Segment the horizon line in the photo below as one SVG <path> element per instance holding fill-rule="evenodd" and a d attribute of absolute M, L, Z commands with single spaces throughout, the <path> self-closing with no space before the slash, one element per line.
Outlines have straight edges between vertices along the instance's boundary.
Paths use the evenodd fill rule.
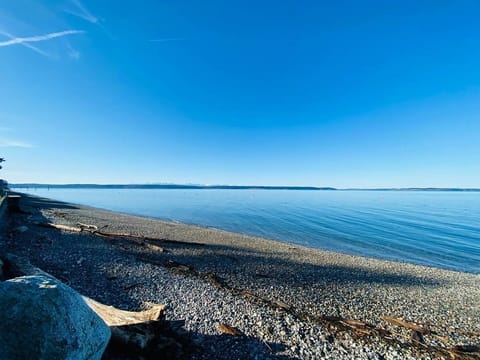
<path fill-rule="evenodd" d="M 75 188 L 159 188 L 202 189 L 266 189 L 316 190 L 344 190 L 385 191 L 418 190 L 431 191 L 480 191 L 480 188 L 470 187 L 437 187 L 433 186 L 423 187 L 354 187 L 339 188 L 330 186 L 292 185 L 249 185 L 201 184 L 156 183 L 131 183 L 127 184 L 115 183 L 102 184 L 94 183 L 9 183 L 10 187 L 22 188 L 37 187 L 47 187 L 60 188 L 64 187 Z"/>

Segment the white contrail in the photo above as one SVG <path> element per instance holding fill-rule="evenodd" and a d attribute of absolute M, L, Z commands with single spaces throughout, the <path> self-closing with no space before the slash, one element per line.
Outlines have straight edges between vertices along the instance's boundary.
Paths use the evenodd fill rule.
<path fill-rule="evenodd" d="M 104 19 L 98 17 L 92 14 L 83 4 L 80 0 L 70 0 L 69 3 L 71 4 L 69 8 L 64 8 L 63 11 L 67 13 L 82 19 L 98 26 L 110 39 L 114 39 L 113 35 L 112 35 L 104 25 Z"/>
<path fill-rule="evenodd" d="M 148 41 L 151 42 L 162 42 L 177 41 L 181 41 L 185 39 L 181 38 L 161 38 L 159 39 L 153 39 Z"/>
<path fill-rule="evenodd" d="M 49 57 L 50 55 L 42 50 L 28 43 L 25 42 L 20 44 L 42 55 Z M 15 39 L 15 36 L 7 32 L 3 31 L 0 30 L 0 34 L 1 34 L 11 39 Z"/>
<path fill-rule="evenodd" d="M 30 148 L 34 147 L 32 144 L 20 141 L 5 139 L 0 139 L 0 147 L 13 147 Z"/>
<path fill-rule="evenodd" d="M 0 47 L 13 45 L 18 44 L 23 44 L 33 42 L 38 42 L 74 34 L 79 34 L 84 33 L 84 31 L 76 30 L 68 30 L 66 31 L 59 32 L 36 36 L 26 37 L 19 37 L 11 39 L 6 41 L 0 42 Z"/>
<path fill-rule="evenodd" d="M 74 11 L 69 9 L 65 9 L 64 11 L 94 24 L 95 24 L 99 23 L 99 19 L 92 14 L 79 0 L 71 0 L 70 2 L 80 11 Z"/>

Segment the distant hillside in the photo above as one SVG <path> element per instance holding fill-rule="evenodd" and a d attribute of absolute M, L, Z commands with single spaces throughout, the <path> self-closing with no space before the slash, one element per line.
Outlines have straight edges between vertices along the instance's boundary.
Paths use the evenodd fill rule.
<path fill-rule="evenodd" d="M 9 184 L 10 188 L 19 189 L 27 189 L 31 188 L 38 189 L 44 188 L 83 189 L 218 189 L 241 190 L 255 189 L 264 190 L 327 190 L 350 191 L 437 191 L 466 192 L 479 192 L 480 188 L 437 188 L 433 187 L 421 188 L 356 188 L 340 189 L 332 187 L 295 186 L 259 186 L 237 185 L 208 185 L 186 184 L 47 184 L 25 183 Z"/>
<path fill-rule="evenodd" d="M 77 189 L 220 189 L 243 190 L 250 189 L 273 190 L 336 190 L 334 187 L 312 187 L 290 186 L 252 186 L 230 185 L 192 185 L 170 184 L 110 184 L 106 185 L 94 184 L 46 184 L 24 183 L 22 184 L 10 184 L 11 188 L 19 189 L 36 188 L 54 188 Z"/>

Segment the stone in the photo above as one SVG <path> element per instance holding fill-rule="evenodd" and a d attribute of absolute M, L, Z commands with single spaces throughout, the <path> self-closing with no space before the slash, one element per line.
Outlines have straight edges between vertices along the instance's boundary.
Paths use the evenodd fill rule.
<path fill-rule="evenodd" d="M 28 231 L 30 229 L 26 226 L 20 226 L 16 228 L 17 231 L 21 233 Z"/>
<path fill-rule="evenodd" d="M 0 351 L 2 359 L 68 359 L 72 360 L 89 359 L 100 359 L 109 341 L 111 333 L 109 328 L 101 318 L 88 306 L 80 295 L 72 289 L 53 278 L 43 275 L 33 275 L 14 278 L 0 283 L 0 339 Z"/>

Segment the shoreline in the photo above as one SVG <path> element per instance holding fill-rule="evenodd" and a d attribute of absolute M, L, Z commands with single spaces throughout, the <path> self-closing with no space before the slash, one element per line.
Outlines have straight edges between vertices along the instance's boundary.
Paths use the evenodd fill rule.
<path fill-rule="evenodd" d="M 46 198 L 26 193 L 14 192 L 22 196 L 38 197 L 42 199 L 51 200 L 64 203 L 87 210 L 104 212 L 109 213 L 113 216 L 117 215 L 159 222 L 167 226 L 171 225 L 189 228 L 192 232 L 207 230 L 226 234 L 230 236 L 236 236 L 244 238 L 247 241 L 266 241 L 282 245 L 293 248 L 300 248 L 307 252 L 312 251 L 321 253 L 325 253 L 330 256 L 344 256 L 361 259 L 368 261 L 375 261 L 384 262 L 408 266 L 409 265 L 422 268 L 436 270 L 460 273 L 463 274 L 480 275 L 480 273 L 467 271 L 459 269 L 451 268 L 412 262 L 405 260 L 389 258 L 374 257 L 346 252 L 332 250 L 290 242 L 286 240 L 272 238 L 260 236 L 253 234 L 244 233 L 240 231 L 232 231 L 206 225 L 185 222 L 169 219 L 121 211 L 117 211 L 106 208 L 99 207 L 83 204 L 65 202 L 61 200 Z"/>
<path fill-rule="evenodd" d="M 475 269 L 470 271 L 454 265 L 446 265 L 442 266 L 439 261 L 430 263 L 422 262 L 422 260 L 408 259 L 402 259 L 401 256 L 386 256 L 382 254 L 379 255 L 367 253 L 358 253 L 351 251 L 332 248 L 331 249 L 298 243 L 291 240 L 287 240 L 279 238 L 257 235 L 253 233 L 249 233 L 243 232 L 239 229 L 230 230 L 198 223 L 184 221 L 147 215 L 126 211 L 119 211 L 106 208 L 72 202 L 73 205 L 96 210 L 100 210 L 117 214 L 159 221 L 168 224 L 172 224 L 186 226 L 195 229 L 205 229 L 228 233 L 234 235 L 249 237 L 254 241 L 261 240 L 266 240 L 270 241 L 317 251 L 363 258 L 370 260 L 375 260 L 391 262 L 402 264 L 419 266 L 423 267 L 469 274 L 480 275 L 480 270 Z M 36 197 L 39 195 L 24 193 L 17 191 L 12 192 L 28 196 Z M 366 191 L 370 189 L 354 189 L 352 190 Z M 61 202 L 64 200 L 54 200 Z M 338 191 L 343 191 L 343 188 Z"/>
<path fill-rule="evenodd" d="M 81 204 L 72 203 L 70 204 L 94 210 L 99 210 L 125 216 L 156 221 L 169 225 L 177 225 L 192 228 L 192 231 L 199 230 L 209 230 L 236 236 L 247 238 L 252 241 L 259 241 L 257 240 L 269 241 L 292 247 L 301 248 L 306 251 L 314 251 L 323 252 L 332 255 L 347 256 L 355 258 L 360 258 L 366 260 L 386 262 L 403 265 L 413 265 L 413 266 L 436 270 L 440 270 L 459 273 L 463 274 L 480 275 L 480 272 L 468 271 L 451 267 L 451 268 L 412 262 L 400 259 L 376 257 L 346 252 L 332 250 L 290 242 L 287 240 L 278 239 L 255 235 L 255 234 L 244 233 L 240 231 L 232 231 L 212 226 L 185 222 L 169 219 L 120 211 L 115 211 L 110 209 Z"/>
<path fill-rule="evenodd" d="M 220 230 L 119 213 L 86 206 L 71 204 L 20 193 L 23 207 L 33 214 L 15 215 L 13 227 L 24 224 L 30 229 L 24 233 L 14 232 L 5 247 L 10 251 L 30 258 L 33 263 L 56 276 L 67 279 L 75 289 L 99 301 L 126 309 L 140 309 L 150 302 L 167 304 L 171 310 L 168 316 L 175 320 L 185 319 L 185 328 L 194 335 L 203 350 L 196 358 L 209 358 L 213 351 L 222 358 L 240 358 L 243 353 L 261 358 L 383 358 L 416 358 L 421 354 L 436 357 L 436 351 L 409 344 L 410 333 L 385 322 L 384 317 L 393 317 L 428 325 L 441 335 L 449 327 L 462 331 L 450 333 L 447 343 L 425 336 L 425 345 L 449 348 L 459 344 L 479 343 L 480 335 L 473 335 L 479 331 L 480 275 L 394 261 L 368 258 L 322 250 Z M 128 233 L 173 241 L 167 244 L 157 243 L 165 250 L 160 253 L 143 248 L 126 239 L 104 239 L 88 234 L 74 234 L 35 226 L 35 221 L 47 221 L 58 224 L 73 225 L 79 222 L 101 227 L 107 225 L 108 231 Z M 364 337 L 354 325 L 344 327 L 338 319 L 358 321 L 373 327 L 401 334 L 392 343 L 374 331 Z M 226 323 L 241 330 L 245 339 L 219 334 L 218 323 Z M 178 264 L 190 270 L 181 273 Z"/>

